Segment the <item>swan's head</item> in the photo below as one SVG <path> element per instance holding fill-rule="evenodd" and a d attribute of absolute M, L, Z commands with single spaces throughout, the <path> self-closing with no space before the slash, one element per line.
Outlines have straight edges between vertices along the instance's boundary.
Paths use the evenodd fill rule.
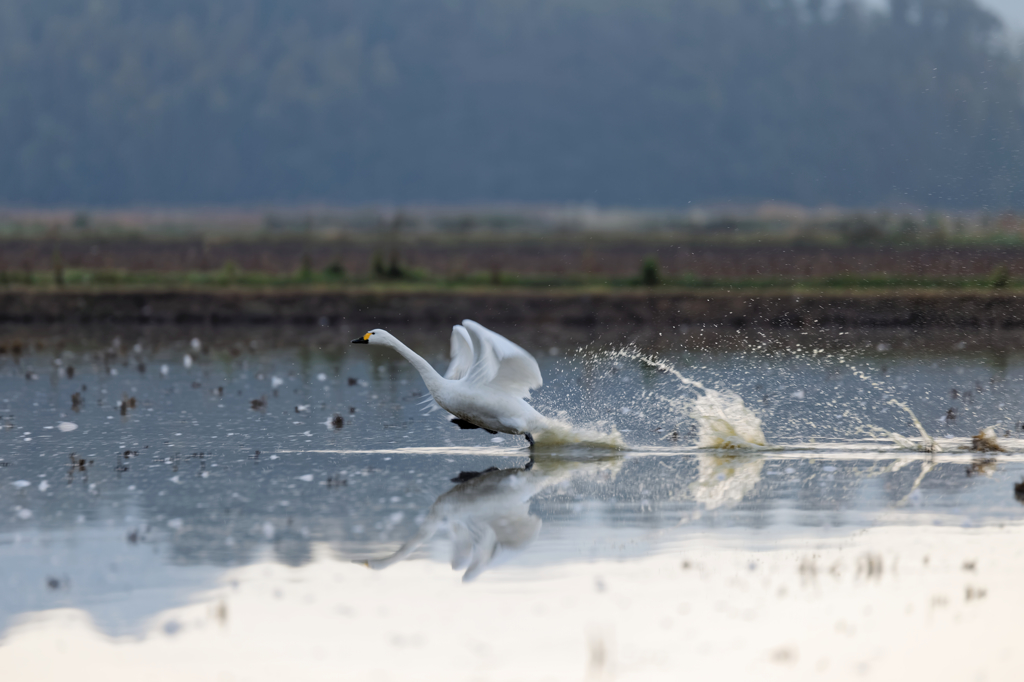
<path fill-rule="evenodd" d="M 380 329 L 374 329 L 357 338 L 352 341 L 353 344 L 391 345 L 395 339 L 391 334 L 384 330 Z"/>

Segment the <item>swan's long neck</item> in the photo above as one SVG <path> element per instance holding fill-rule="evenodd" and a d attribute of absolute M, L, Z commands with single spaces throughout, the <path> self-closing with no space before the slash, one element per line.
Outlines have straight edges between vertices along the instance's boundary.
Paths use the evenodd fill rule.
<path fill-rule="evenodd" d="M 433 394 L 441 385 L 445 381 L 441 375 L 424 359 L 398 340 L 393 337 L 390 340 L 390 345 L 400 354 L 410 362 L 421 375 L 428 389 Z"/>

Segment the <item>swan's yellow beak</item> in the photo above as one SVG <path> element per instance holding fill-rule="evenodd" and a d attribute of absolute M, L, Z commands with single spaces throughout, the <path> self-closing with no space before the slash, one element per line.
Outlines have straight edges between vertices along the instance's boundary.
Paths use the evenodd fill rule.
<path fill-rule="evenodd" d="M 367 332 L 363 336 L 353 340 L 352 343 L 355 344 L 368 344 L 370 336 L 371 336 L 371 332 Z"/>

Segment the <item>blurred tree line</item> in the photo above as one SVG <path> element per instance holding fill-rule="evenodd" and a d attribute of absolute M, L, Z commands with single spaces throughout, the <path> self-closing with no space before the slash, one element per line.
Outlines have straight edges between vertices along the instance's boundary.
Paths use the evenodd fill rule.
<path fill-rule="evenodd" d="M 1012 49 L 997 19 L 970 0 L 892 0 L 886 9 L 874 9 L 850 0 L 0 0 L 0 203 L 23 205 L 556 202 L 667 206 L 772 200 L 853 206 L 892 204 L 966 208 L 1024 208 L 1024 59 Z"/>

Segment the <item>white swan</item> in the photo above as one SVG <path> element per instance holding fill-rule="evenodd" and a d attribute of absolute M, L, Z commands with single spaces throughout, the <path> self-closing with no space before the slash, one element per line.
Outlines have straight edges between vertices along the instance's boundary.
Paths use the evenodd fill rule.
<path fill-rule="evenodd" d="M 451 340 L 451 364 L 443 377 L 425 360 L 385 330 L 375 329 L 352 341 L 357 344 L 387 345 L 393 348 L 418 370 L 437 405 L 455 416 L 454 422 L 464 428 L 480 427 L 488 431 L 522 435 L 533 445 L 533 433 L 545 430 L 551 422 L 526 402 L 531 390 L 541 387 L 543 381 L 537 362 L 527 351 L 503 337 L 470 320 L 464 320 L 462 325 L 454 325 Z"/>

